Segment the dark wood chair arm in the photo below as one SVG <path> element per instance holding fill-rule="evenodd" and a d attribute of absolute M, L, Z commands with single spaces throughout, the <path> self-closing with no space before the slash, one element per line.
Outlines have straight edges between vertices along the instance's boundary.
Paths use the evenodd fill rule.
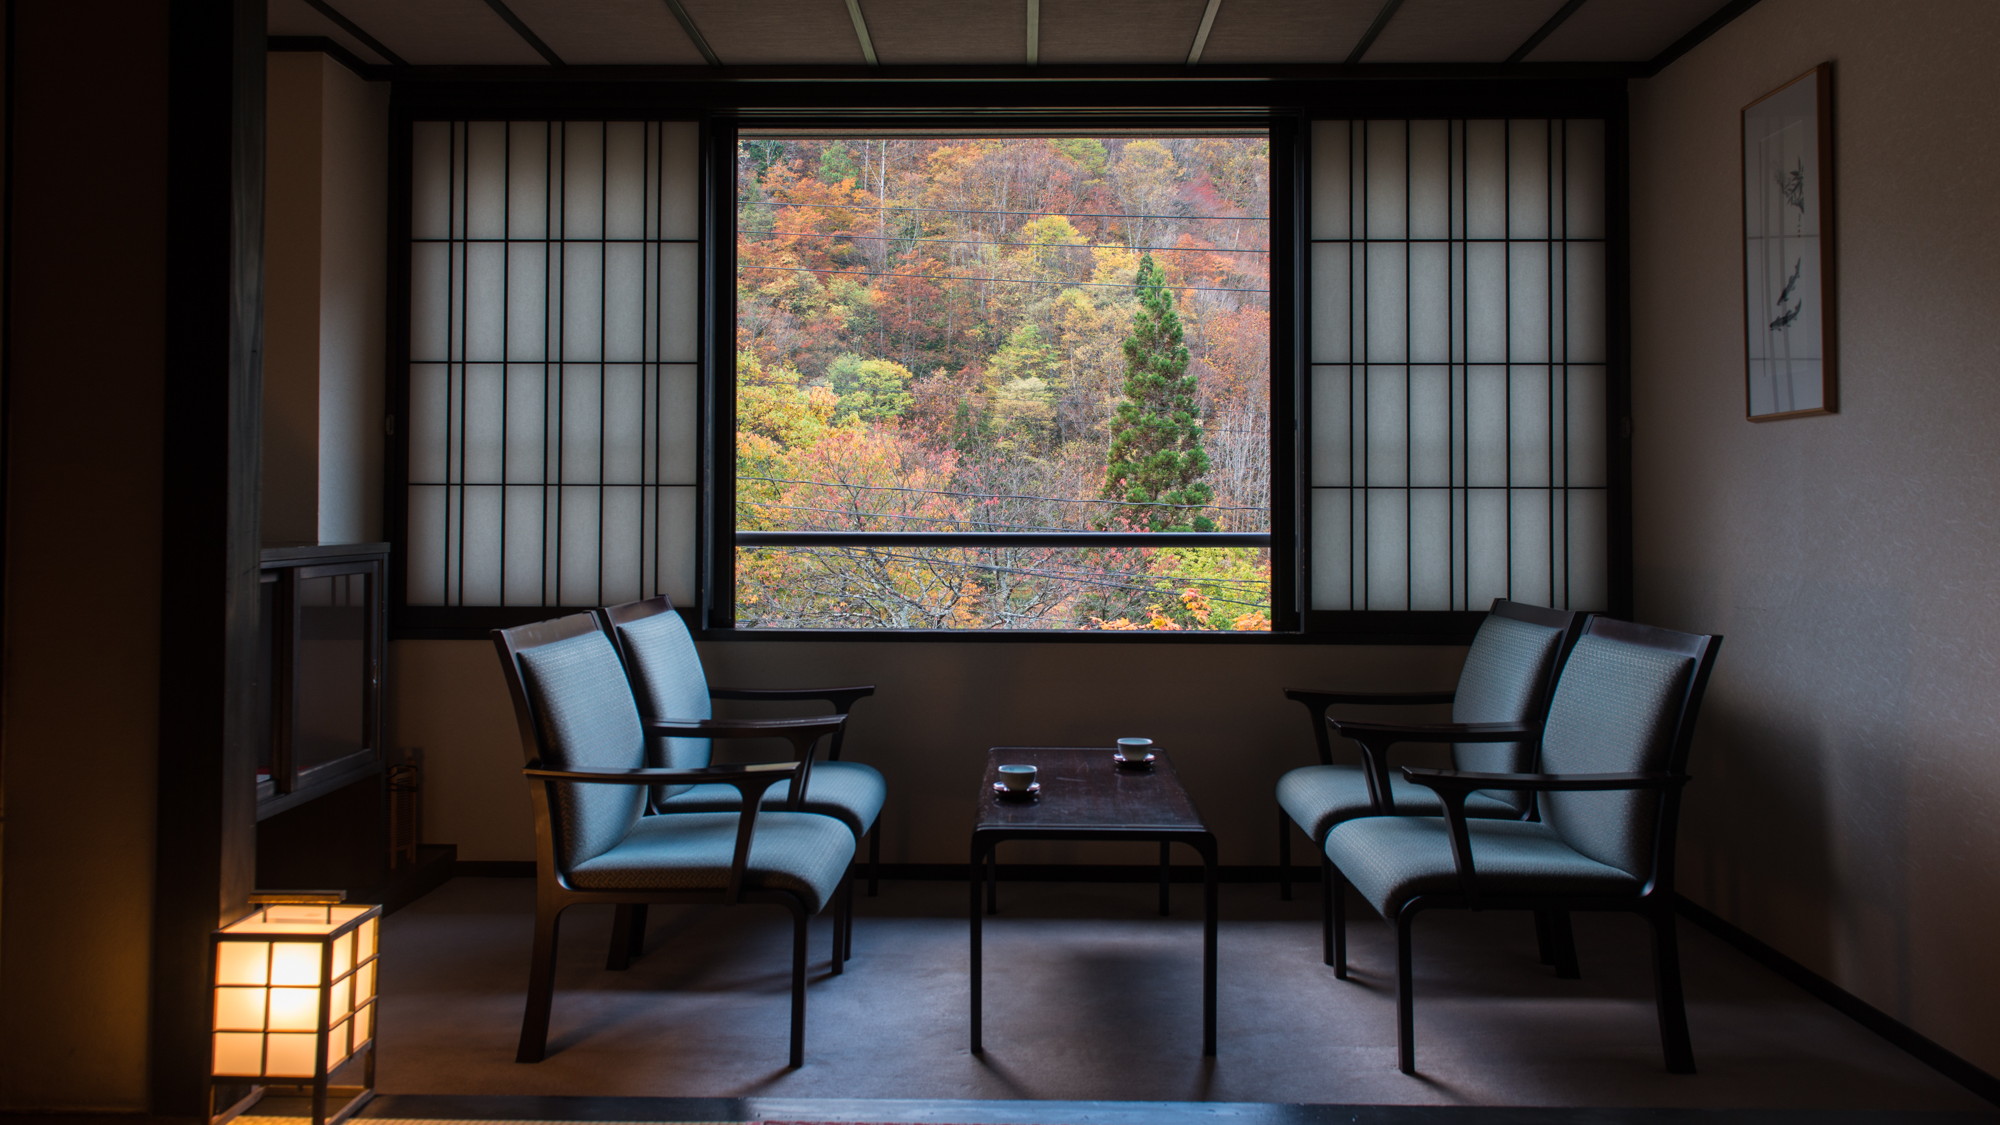
<path fill-rule="evenodd" d="M 1639 772 L 1571 774 L 1523 774 L 1444 770 L 1401 766 L 1404 777 L 1413 783 L 1425 785 L 1438 793 L 1445 817 L 1460 885 L 1468 909 L 1478 909 L 1479 894 L 1465 806 L 1467 797 L 1474 791 L 1488 789 L 1526 789 L 1540 791 L 1600 791 L 1662 788 L 1683 784 L 1689 779 L 1685 775 Z"/>
<path fill-rule="evenodd" d="M 875 685 L 855 685 L 842 687 L 804 688 L 709 688 L 711 699 L 761 702 L 776 702 L 822 700 L 830 704 L 838 715 L 846 716 L 857 701 L 874 693 Z M 834 731 L 826 753 L 827 761 L 838 761 L 844 744 L 845 728 Z"/>
<path fill-rule="evenodd" d="M 1399 768 L 1407 780 L 1439 791 L 1452 790 L 1467 792 L 1490 789 L 1549 791 L 1601 791 L 1658 788 L 1686 783 L 1689 779 L 1686 775 L 1638 772 L 1555 774 L 1527 774 L 1462 771 L 1403 766 Z"/>
<path fill-rule="evenodd" d="M 1327 724 L 1338 733 L 1353 740 L 1386 745 L 1401 742 L 1436 743 L 1521 741 L 1534 738 L 1538 732 L 1537 725 L 1517 723 L 1465 723 L 1419 724 L 1370 722 L 1329 717 Z"/>
<path fill-rule="evenodd" d="M 872 695 L 876 689 L 873 684 L 856 686 L 815 688 L 733 688 L 711 687 L 709 693 L 711 699 L 772 702 L 822 700 L 832 704 L 843 715 L 858 700 Z"/>
<path fill-rule="evenodd" d="M 764 794 L 774 784 L 803 776 L 809 762 L 782 762 L 669 769 L 646 768 L 609 771 L 552 770 L 531 765 L 522 771 L 529 782 L 571 782 L 638 785 L 724 783 L 733 785 L 740 793 L 742 804 L 725 901 L 732 904 L 740 900 L 756 818 Z"/>
<path fill-rule="evenodd" d="M 837 744 L 847 718 L 845 714 L 761 720 L 751 719 L 712 719 L 690 720 L 653 718 L 644 720 L 644 729 L 648 735 L 715 739 L 780 738 L 792 743 L 795 757 L 801 768 L 792 782 L 789 807 L 795 810 L 800 807 L 809 782 L 814 747 L 820 738 L 830 733 Z"/>
<path fill-rule="evenodd" d="M 1411 692 L 1327 691 L 1323 690 L 1287 688 L 1284 692 L 1285 697 L 1322 710 L 1326 707 L 1338 705 L 1426 705 L 1451 703 L 1455 698 L 1455 690 Z"/>

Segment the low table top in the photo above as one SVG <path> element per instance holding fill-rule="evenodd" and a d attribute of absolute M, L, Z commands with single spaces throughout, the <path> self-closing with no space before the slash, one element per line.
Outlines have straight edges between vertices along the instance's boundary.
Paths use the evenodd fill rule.
<path fill-rule="evenodd" d="M 993 747 L 989 752 L 973 831 L 1004 831 L 1012 834 L 1131 831 L 1135 833 L 1208 832 L 1166 753 L 1155 748 L 1156 761 L 1148 771 L 1117 766 L 1111 746 L 1094 747 Z M 1000 764 L 1027 764 L 1037 766 L 1040 797 L 1034 801 L 1000 799 L 992 791 Z"/>

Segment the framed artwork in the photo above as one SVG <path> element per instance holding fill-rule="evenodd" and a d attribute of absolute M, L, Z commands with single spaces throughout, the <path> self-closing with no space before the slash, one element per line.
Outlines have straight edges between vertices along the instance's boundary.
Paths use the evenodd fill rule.
<path fill-rule="evenodd" d="M 1744 107 L 1741 117 L 1743 191 L 1747 417 L 1752 421 L 1766 421 L 1836 411 L 1830 90 L 1831 64 L 1822 64 Z"/>

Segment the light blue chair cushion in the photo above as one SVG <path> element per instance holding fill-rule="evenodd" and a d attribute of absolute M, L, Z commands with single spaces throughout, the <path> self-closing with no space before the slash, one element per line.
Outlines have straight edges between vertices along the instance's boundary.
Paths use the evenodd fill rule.
<path fill-rule="evenodd" d="M 740 817 L 733 813 L 686 813 L 641 818 L 621 843 L 572 867 L 567 874 L 571 887 L 592 890 L 719 890 L 727 888 Z M 745 890 L 782 890 L 801 895 L 811 913 L 830 901 L 852 859 L 855 838 L 843 824 L 831 818 L 806 813 L 760 812 L 756 818 L 744 883 Z"/>
<path fill-rule="evenodd" d="M 522 651 L 519 655 L 525 686 L 540 722 L 544 767 L 566 770 L 625 770 L 644 765 L 644 735 L 622 665 L 607 636 L 595 631 Z M 641 785 L 560 783 L 555 786 L 552 814 L 558 863 L 565 872 L 617 845 L 642 815 L 646 793 Z"/>
<path fill-rule="evenodd" d="M 1363 897 L 1386 917 L 1391 918 L 1415 895 L 1458 892 L 1461 888 L 1446 822 L 1440 817 L 1380 816 L 1350 820 L 1335 826 L 1326 838 L 1325 853 Z M 1513 820 L 1472 820 L 1468 826 L 1479 893 L 1496 896 L 1517 893 L 1630 896 L 1640 888 L 1641 880 L 1619 869 L 1578 853 L 1544 823 Z"/>
<path fill-rule="evenodd" d="M 1277 786 L 1277 800 L 1291 819 L 1317 843 L 1334 825 L 1353 818 L 1375 815 L 1369 801 L 1364 771 L 1356 765 L 1306 766 L 1284 773 Z M 1398 772 L 1391 772 L 1391 796 L 1398 811 L 1405 815 L 1443 815 L 1436 791 L 1405 781 Z M 1516 809 L 1505 801 L 1483 793 L 1473 793 L 1467 799 L 1467 814 L 1478 817 L 1511 818 L 1519 815 Z"/>
<path fill-rule="evenodd" d="M 1661 772 L 1668 769 L 1676 718 L 1693 668 L 1692 658 L 1586 634 L 1572 651 L 1551 704 L 1543 741 L 1541 770 L 1548 773 Z M 1642 877 L 1648 873 L 1662 798 L 1658 790 L 1543 793 L 1540 805 L 1541 819 L 1582 855 Z"/>
<path fill-rule="evenodd" d="M 818 761 L 812 764 L 803 811 L 834 818 L 846 825 L 857 838 L 871 830 L 886 800 L 886 783 L 879 770 L 862 763 L 843 761 Z M 660 812 L 676 813 L 739 808 L 741 795 L 732 785 L 695 785 L 660 802 Z M 766 792 L 763 808 L 783 808 L 789 800 L 789 786 L 779 785 Z"/>
<path fill-rule="evenodd" d="M 714 716 L 702 664 L 688 629 L 679 614 L 671 611 L 615 627 L 631 667 L 632 691 L 640 697 L 642 713 L 662 718 L 698 720 Z M 706 739 L 668 737 L 649 739 L 647 764 L 662 768 L 699 768 L 712 763 L 712 744 Z M 686 790 L 686 786 L 658 786 L 654 799 L 661 800 Z"/>

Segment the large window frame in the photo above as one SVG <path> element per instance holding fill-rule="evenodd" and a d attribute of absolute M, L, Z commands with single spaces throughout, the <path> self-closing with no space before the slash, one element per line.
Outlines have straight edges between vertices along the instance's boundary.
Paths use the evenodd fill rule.
<path fill-rule="evenodd" d="M 1601 118 L 1605 123 L 1607 395 L 1603 422 L 1608 463 L 1607 605 L 1593 608 L 1629 614 L 1631 581 L 1626 268 L 1625 95 L 1622 82 L 1598 78 L 1301 81 L 1275 75 L 1251 80 L 970 80 L 605 83 L 454 81 L 398 82 L 392 105 L 390 375 L 392 443 L 387 503 L 392 535 L 391 627 L 394 637 L 481 637 L 490 628 L 546 618 L 579 606 L 410 606 L 400 560 L 407 559 L 408 410 L 410 143 L 413 122 L 428 120 L 699 120 L 701 133 L 700 442 L 701 490 L 695 542 L 698 597 L 682 611 L 706 639 L 1086 643 L 1463 643 L 1484 614 L 1471 611 L 1314 611 L 1304 605 L 1309 543 L 1305 518 L 1306 314 L 1309 291 L 1306 136 L 1311 120 L 1452 117 Z M 943 130 L 1260 128 L 1272 134 L 1271 630 L 1267 633 L 1208 632 L 795 630 L 733 628 L 729 616 L 735 554 L 732 343 L 734 331 L 734 152 L 738 127 L 908 128 L 915 124 Z M 1059 546 L 1083 546 L 1087 533 L 1028 534 Z M 834 98 L 867 111 L 813 109 Z M 1000 106 L 984 111 L 933 107 Z M 1201 542 L 1222 545 L 1211 532 Z"/>

